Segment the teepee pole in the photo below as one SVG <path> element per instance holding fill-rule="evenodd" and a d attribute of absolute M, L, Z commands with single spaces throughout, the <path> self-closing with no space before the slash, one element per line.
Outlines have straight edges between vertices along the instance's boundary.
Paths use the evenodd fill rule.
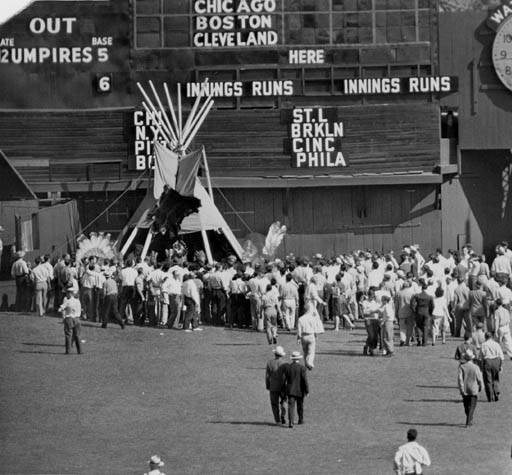
<path fill-rule="evenodd" d="M 192 108 L 183 127 L 183 134 L 185 137 L 185 131 L 187 131 L 195 118 L 195 115 L 199 106 L 202 97 L 202 93 L 200 92 L 196 98 L 196 99 Z M 207 77 L 202 84 L 205 88 L 208 81 Z"/>
<path fill-rule="evenodd" d="M 172 130 L 168 130 L 166 125 L 163 121 L 158 119 L 158 112 L 156 108 L 147 94 L 140 84 L 141 83 L 136 83 L 139 88 L 151 110 L 153 115 L 151 116 L 154 122 L 157 124 L 161 122 L 162 124 L 162 129 L 166 130 L 168 135 L 172 138 L 175 137 L 174 133 Z"/>
<path fill-rule="evenodd" d="M 178 112 L 178 133 L 179 145 L 181 146 L 183 143 L 183 139 L 182 118 L 182 111 L 181 90 L 181 83 L 177 83 L 177 90 Z"/>
<path fill-rule="evenodd" d="M 178 140 L 179 138 L 179 131 L 177 131 L 173 130 L 162 103 L 158 94 L 154 86 L 152 81 L 150 79 L 149 83 L 153 93 L 156 99 L 162 115 L 165 122 L 165 124 L 171 132 L 171 135 L 173 139 Z"/>
<path fill-rule="evenodd" d="M 141 259 L 144 260 L 148 252 L 149 248 L 152 238 L 152 233 L 150 228 L 149 228 L 141 255 Z"/>
<path fill-rule="evenodd" d="M 207 260 L 210 265 L 213 264 L 213 259 L 209 242 L 206 231 L 203 228 L 201 223 L 201 234 L 203 241 L 204 246 L 207 259 Z"/>
<path fill-rule="evenodd" d="M 176 142 L 176 140 L 172 139 L 168 134 L 162 127 L 163 125 L 162 121 L 159 120 L 149 108 L 145 102 L 143 100 L 142 104 L 150 118 L 151 118 L 157 129 L 157 134 L 161 133 L 164 138 L 173 146 Z"/>
<path fill-rule="evenodd" d="M 211 179 L 209 171 L 209 168 L 205 151 L 204 146 L 203 146 L 202 150 L 202 154 L 204 166 L 206 174 L 208 189 L 212 203 L 214 202 L 214 198 L 212 188 Z"/>
<path fill-rule="evenodd" d="M 135 226 L 127 240 L 121 250 L 121 255 L 124 257 L 137 234 L 138 230 L 138 228 L 136 224 Z"/>
<path fill-rule="evenodd" d="M 204 102 L 199 111 L 195 116 L 189 125 L 189 126 L 185 131 L 184 129 L 183 138 L 184 142 L 187 142 L 190 135 L 192 131 L 196 126 L 199 120 L 203 117 L 205 110 L 209 107 L 210 103 L 213 104 L 213 99 L 210 98 L 212 97 L 208 97 L 206 101 Z"/>
<path fill-rule="evenodd" d="M 171 96 L 166 82 L 164 82 L 164 89 L 171 115 L 175 129 L 178 131 L 178 125 L 173 105 Z"/>
<path fill-rule="evenodd" d="M 193 130 L 189 134 L 187 139 L 183 146 L 184 150 L 188 149 L 189 146 L 192 141 L 197 133 L 199 129 L 202 125 L 208 114 L 214 103 L 213 99 L 212 101 L 210 101 L 205 111 L 201 117 L 199 119 L 196 125 Z"/>

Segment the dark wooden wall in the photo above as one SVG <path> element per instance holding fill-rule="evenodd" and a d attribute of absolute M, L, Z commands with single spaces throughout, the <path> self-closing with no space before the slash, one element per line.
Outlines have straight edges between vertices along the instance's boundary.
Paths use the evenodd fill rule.
<path fill-rule="evenodd" d="M 138 173 L 127 171 L 128 146 L 123 127 L 125 114 L 121 111 L 77 112 L 12 112 L 0 112 L 0 147 L 26 180 L 30 183 L 43 182 L 113 181 L 134 176 Z"/>
<path fill-rule="evenodd" d="M 238 111 L 216 111 L 208 118 L 197 137 L 196 144 L 204 143 L 211 165 L 212 175 L 223 176 L 241 175 L 272 176 L 304 174 L 348 174 L 369 172 L 378 173 L 389 171 L 430 171 L 439 161 L 439 108 L 433 104 L 418 104 L 413 107 L 409 105 L 377 105 L 337 107 L 338 120 L 344 123 L 345 136 L 342 140 L 342 149 L 348 166 L 344 168 L 304 169 L 291 168 L 291 157 L 283 153 L 283 141 L 289 137 L 288 124 L 281 123 L 279 111 L 266 110 Z"/>
<path fill-rule="evenodd" d="M 271 223 L 277 221 L 287 225 L 288 233 L 281 253 L 310 254 L 314 251 L 330 255 L 355 249 L 373 249 L 383 251 L 394 249 L 397 253 L 404 244 L 418 243 L 424 249 L 431 251 L 441 246 L 441 214 L 436 187 L 428 185 L 405 186 L 305 188 L 283 189 L 251 189 L 245 190 L 225 189 L 215 193 L 215 202 L 237 236 L 241 238 L 251 233 L 266 234 Z"/>
<path fill-rule="evenodd" d="M 443 239 L 445 246 L 455 248 L 461 243 L 470 242 L 478 252 L 486 252 L 489 257 L 493 256 L 496 243 L 502 240 L 512 241 L 512 170 L 511 166 L 512 156 L 508 150 L 482 151 L 478 150 L 462 151 L 462 174 L 451 183 L 443 184 Z"/>
<path fill-rule="evenodd" d="M 281 121 L 281 113 L 277 110 L 226 111 L 216 110 L 211 112 L 195 141 L 196 146 L 204 144 L 213 176 L 265 176 L 347 174 L 418 171 L 429 172 L 439 163 L 439 110 L 435 104 L 419 104 L 412 108 L 406 105 L 376 105 L 344 107 L 337 108 L 338 120 L 344 122 L 345 136 L 342 140 L 342 150 L 348 165 L 344 168 L 302 169 L 291 168 L 291 157 L 284 153 L 284 140 L 288 138 L 288 124 Z M 0 112 L 0 147 L 28 182 L 102 182 L 136 178 L 141 172 L 128 170 L 128 157 L 133 151 L 134 129 L 128 125 L 133 111 L 115 111 L 37 112 Z"/>
<path fill-rule="evenodd" d="M 135 190 L 126 192 L 120 200 L 116 200 L 122 192 L 106 192 L 64 193 L 64 197 L 73 198 L 77 203 L 79 216 L 82 227 L 87 227 L 86 233 L 93 231 L 109 232 L 116 236 L 118 232 L 122 229 L 136 210 L 146 194 L 146 190 Z"/>
<path fill-rule="evenodd" d="M 485 24 L 487 11 L 465 11 L 467 12 L 441 13 L 439 25 L 440 73 L 444 75 L 454 75 L 459 77 L 459 91 L 443 99 L 441 104 L 459 109 L 459 144 L 462 149 L 512 149 L 511 119 L 512 107 L 512 93 L 502 85 L 493 68 L 491 52 L 495 34 Z"/>

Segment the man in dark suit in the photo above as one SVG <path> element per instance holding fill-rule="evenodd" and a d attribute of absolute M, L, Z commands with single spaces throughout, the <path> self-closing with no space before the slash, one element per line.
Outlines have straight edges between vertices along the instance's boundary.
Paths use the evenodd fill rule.
<path fill-rule="evenodd" d="M 289 427 L 293 429 L 295 412 L 295 405 L 297 405 L 298 420 L 298 424 L 304 424 L 303 413 L 303 399 L 309 392 L 308 381 L 307 379 L 306 368 L 298 361 L 303 357 L 297 350 L 291 354 L 292 363 L 283 366 L 282 371 L 283 371 L 286 387 L 286 391 L 288 399 Z"/>
<path fill-rule="evenodd" d="M 433 297 L 426 292 L 427 284 L 424 280 L 420 280 L 421 289 L 422 289 L 420 293 L 413 296 L 411 300 L 411 308 L 415 314 L 416 328 L 418 332 L 418 345 L 426 346 L 427 334 L 432 318 L 432 313 L 434 306 Z"/>
<path fill-rule="evenodd" d="M 284 377 L 282 369 L 287 365 L 284 360 L 285 352 L 281 346 L 277 346 L 273 351 L 275 358 L 268 361 L 266 368 L 266 375 L 265 379 L 266 383 L 266 388 L 270 394 L 270 399 L 272 410 L 276 424 L 285 424 L 286 411 L 285 404 L 286 399 L 285 390 Z"/>

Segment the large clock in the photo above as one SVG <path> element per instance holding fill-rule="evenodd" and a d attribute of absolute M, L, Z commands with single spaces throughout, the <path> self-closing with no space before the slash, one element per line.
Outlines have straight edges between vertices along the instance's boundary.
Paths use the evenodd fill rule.
<path fill-rule="evenodd" d="M 493 44 L 492 53 L 493 62 L 496 73 L 505 87 L 512 91 L 512 16 L 509 16 L 499 27 Z"/>

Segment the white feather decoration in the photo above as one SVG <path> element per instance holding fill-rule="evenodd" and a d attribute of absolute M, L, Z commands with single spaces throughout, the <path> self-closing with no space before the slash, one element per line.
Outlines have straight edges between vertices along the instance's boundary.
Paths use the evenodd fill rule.
<path fill-rule="evenodd" d="M 83 258 L 87 258 L 91 256 L 96 256 L 103 259 L 112 259 L 114 256 L 113 244 L 111 240 L 111 234 L 98 233 L 92 232 L 88 238 L 82 235 L 77 239 L 79 247 L 76 253 L 76 261 L 80 262 Z"/>
<path fill-rule="evenodd" d="M 268 257 L 273 257 L 275 254 L 277 249 L 281 243 L 287 230 L 288 229 L 278 221 L 271 224 L 265 240 L 265 244 L 262 251 L 263 254 Z"/>

